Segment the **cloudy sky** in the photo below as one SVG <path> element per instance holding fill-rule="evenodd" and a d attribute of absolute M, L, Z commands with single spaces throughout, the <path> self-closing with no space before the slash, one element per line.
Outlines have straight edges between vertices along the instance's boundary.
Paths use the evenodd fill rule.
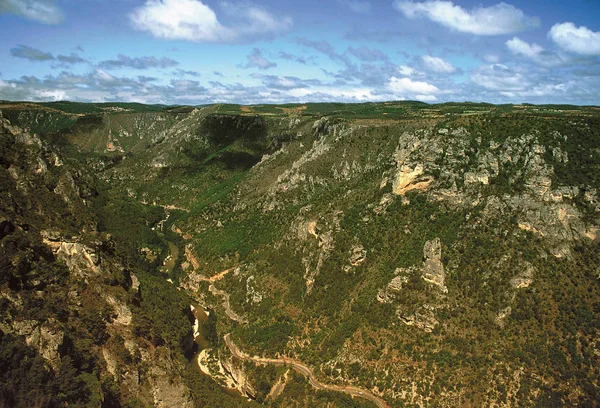
<path fill-rule="evenodd" d="M 349 102 L 414 99 L 429 102 L 460 101 L 483 101 L 497 103 L 563 103 L 600 105 L 600 0 L 412 0 L 305 0 L 301 1 L 259 0 L 0 0 L 0 99 L 19 100 L 129 101 L 170 104 L 239 103 L 246 104 L 321 101 Z"/>

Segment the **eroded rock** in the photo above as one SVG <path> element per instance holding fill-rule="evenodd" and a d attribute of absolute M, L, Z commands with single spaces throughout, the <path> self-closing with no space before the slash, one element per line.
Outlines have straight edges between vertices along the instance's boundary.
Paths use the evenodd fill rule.
<path fill-rule="evenodd" d="M 400 307 L 397 311 L 397 315 L 401 321 L 405 324 L 409 326 L 414 326 L 427 332 L 432 332 L 439 323 L 435 316 L 434 309 L 436 308 L 431 305 L 424 305 L 419 308 L 413 313 L 407 314 L 403 313 Z"/>
<path fill-rule="evenodd" d="M 424 168 L 422 164 L 417 164 L 413 169 L 411 166 L 403 165 L 400 167 L 392 186 L 393 193 L 397 195 L 405 195 L 408 191 L 415 190 L 427 190 L 433 181 L 433 178 L 428 176 L 423 176 Z"/>
<path fill-rule="evenodd" d="M 437 285 L 443 292 L 447 292 L 447 289 L 445 285 L 445 274 L 444 267 L 441 260 L 442 256 L 441 251 L 441 242 L 439 238 L 425 242 L 424 250 L 423 279 L 428 282 Z"/>
<path fill-rule="evenodd" d="M 359 244 L 354 246 L 351 250 L 350 258 L 349 260 L 352 266 L 357 266 L 361 264 L 366 260 L 366 256 L 367 252 L 363 247 L 363 246 Z"/>

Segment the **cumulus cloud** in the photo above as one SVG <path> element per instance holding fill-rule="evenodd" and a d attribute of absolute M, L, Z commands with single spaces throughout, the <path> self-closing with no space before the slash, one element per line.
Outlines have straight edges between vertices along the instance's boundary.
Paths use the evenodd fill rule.
<path fill-rule="evenodd" d="M 201 86 L 199 82 L 192 80 L 172 79 L 170 82 L 171 88 L 175 91 L 180 93 L 191 94 L 200 94 L 206 92 L 208 88 Z"/>
<path fill-rule="evenodd" d="M 352 11 L 356 13 L 363 14 L 370 12 L 372 6 L 369 1 L 359 0 L 338 0 L 338 3 L 348 8 Z"/>
<path fill-rule="evenodd" d="M 416 96 L 417 95 L 422 97 L 427 94 L 429 100 L 434 100 L 434 94 L 440 93 L 440 89 L 433 85 L 423 81 L 414 81 L 409 78 L 404 77 L 402 78 L 393 77 L 389 78 L 388 87 L 395 95 L 404 95 L 408 94 Z"/>
<path fill-rule="evenodd" d="M 308 63 L 307 59 L 301 56 L 297 56 L 288 52 L 280 51 L 279 54 L 279 58 L 286 60 L 292 61 L 292 60 L 304 65 Z M 313 57 L 309 58 L 312 59 Z"/>
<path fill-rule="evenodd" d="M 560 56 L 554 53 L 546 51 L 543 47 L 535 43 L 530 44 L 517 37 L 514 37 L 505 43 L 508 49 L 514 54 L 523 56 L 541 65 L 548 66 L 555 66 L 564 62 Z"/>
<path fill-rule="evenodd" d="M 367 62 L 382 61 L 388 60 L 388 56 L 384 53 L 378 50 L 369 48 L 364 46 L 358 47 L 360 48 L 348 47 L 347 52 L 363 62 Z"/>
<path fill-rule="evenodd" d="M 110 101 L 132 101 L 146 103 L 181 104 L 235 103 L 250 104 L 308 102 L 344 102 L 377 101 L 396 99 L 416 99 L 428 102 L 443 100 L 457 101 L 478 99 L 496 103 L 519 102 L 594 104 L 600 91 L 597 73 L 585 73 L 593 76 L 577 77 L 572 75 L 568 78 L 553 74 L 547 76 L 547 71 L 516 67 L 512 68 L 497 64 L 483 66 L 473 72 L 472 80 L 453 84 L 452 81 L 433 84 L 427 80 L 411 80 L 398 74 L 392 76 L 381 86 L 367 86 L 346 83 L 340 80 L 326 83 L 315 79 L 304 79 L 291 76 L 268 75 L 254 73 L 250 76 L 258 80 L 256 85 L 248 86 L 237 83 L 223 83 L 212 80 L 205 85 L 198 81 L 178 77 L 165 82 L 161 79 L 144 76 L 122 77 L 100 69 L 84 74 L 77 74 L 64 71 L 57 75 L 25 76 L 18 79 L 0 79 L 0 99 L 15 100 L 52 100 L 56 99 L 93 102 Z"/>
<path fill-rule="evenodd" d="M 315 41 L 304 38 L 297 38 L 297 43 L 306 47 L 311 48 L 329 57 L 329 59 L 342 65 L 342 69 L 336 72 L 331 72 L 323 69 L 325 74 L 345 83 L 356 81 L 360 81 L 361 85 L 372 87 L 385 87 L 391 76 L 398 75 L 398 66 L 394 64 L 381 52 L 363 47 L 356 49 L 351 47 L 343 53 L 338 53 L 332 45 L 325 40 Z M 357 64 L 349 57 L 352 55 L 362 57 L 363 63 Z M 379 60 L 372 63 L 367 63 L 363 60 L 372 60 L 374 59 Z"/>
<path fill-rule="evenodd" d="M 282 59 L 288 60 L 292 60 L 296 58 L 293 54 L 282 51 L 279 52 L 279 57 Z"/>
<path fill-rule="evenodd" d="M 159 59 L 153 56 L 131 57 L 119 54 L 116 59 L 103 61 L 98 64 L 98 68 L 111 70 L 109 69 L 131 68 L 135 69 L 164 68 L 168 68 L 180 65 L 177 61 L 164 57 Z"/>
<path fill-rule="evenodd" d="M 282 90 L 286 90 L 302 88 L 306 88 L 317 85 L 321 85 L 320 81 L 311 79 L 305 80 L 296 77 L 290 76 L 262 75 L 257 75 L 256 77 L 261 79 L 263 84 L 268 88 L 272 88 Z"/>
<path fill-rule="evenodd" d="M 200 77 L 201 75 L 199 72 L 191 70 L 187 70 L 177 69 L 173 72 L 173 75 L 175 75 L 179 77 L 185 76 Z"/>
<path fill-rule="evenodd" d="M 80 56 L 74 53 L 71 53 L 71 54 L 67 56 L 63 55 L 58 55 L 56 59 L 61 63 L 64 64 L 68 65 L 89 62 Z"/>
<path fill-rule="evenodd" d="M 317 89 L 309 89 L 303 88 L 290 90 L 287 97 L 293 97 L 299 102 L 360 102 L 369 101 L 386 100 L 380 95 L 375 95 L 371 89 L 363 88 L 348 88 L 342 89 L 328 86 L 324 86 Z"/>
<path fill-rule="evenodd" d="M 503 2 L 489 7 L 478 7 L 471 10 L 466 10 L 450 1 L 442 0 L 430 0 L 423 2 L 416 2 L 409 0 L 396 0 L 394 4 L 395 8 L 407 17 L 412 19 L 420 17 L 424 17 L 456 31 L 480 35 L 494 35 L 514 33 L 540 26 L 539 18 L 526 16 L 523 11 Z"/>
<path fill-rule="evenodd" d="M 502 64 L 492 64 L 483 66 L 476 70 L 471 77 L 471 79 L 475 84 L 479 85 L 488 90 L 505 91 L 521 91 L 530 86 L 530 81 L 519 72 Z"/>
<path fill-rule="evenodd" d="M 273 62 L 269 60 L 263 56 L 261 50 L 257 48 L 253 48 L 253 51 L 247 57 L 247 63 L 242 67 L 246 68 L 250 68 L 254 67 L 262 70 L 266 70 L 277 66 L 277 63 Z"/>
<path fill-rule="evenodd" d="M 411 76 L 417 73 L 415 69 L 409 66 L 403 65 L 397 67 L 397 71 L 403 76 Z"/>
<path fill-rule="evenodd" d="M 13 14 L 26 19 L 52 25 L 58 24 L 63 21 L 63 13 L 54 0 L 0 0 L 0 14 L 7 13 Z"/>
<path fill-rule="evenodd" d="M 507 41 L 506 44 L 510 51 L 518 55 L 523 55 L 532 58 L 536 57 L 546 50 L 536 43 L 530 44 L 522 40 L 517 37 L 513 37 L 512 39 Z"/>
<path fill-rule="evenodd" d="M 428 55 L 421 57 L 424 67 L 426 70 L 437 73 L 450 74 L 456 72 L 457 68 L 450 63 L 441 58 Z"/>
<path fill-rule="evenodd" d="M 219 43 L 242 42 L 271 35 L 289 29 L 292 25 L 292 19 L 286 16 L 278 17 L 260 8 L 245 3 L 241 4 L 221 3 L 224 12 L 236 21 L 232 24 L 227 26 L 222 24 L 213 10 L 201 1 L 197 0 L 147 0 L 142 6 L 137 8 L 129 15 L 131 23 L 135 29 L 149 32 L 157 38 L 176 40 L 185 40 L 199 42 L 215 42 Z"/>
<path fill-rule="evenodd" d="M 547 36 L 561 48 L 566 51 L 578 54 L 590 56 L 595 56 L 600 55 L 600 32 L 595 32 L 584 26 L 577 27 L 571 22 L 564 22 L 566 23 L 555 24 L 550 30 Z"/>
<path fill-rule="evenodd" d="M 297 38 L 296 41 L 297 43 L 306 47 L 311 48 L 327 56 L 332 60 L 340 63 L 348 67 L 352 67 L 354 65 L 348 56 L 344 54 L 339 54 L 329 42 L 325 40 L 318 41 L 310 40 L 306 38 Z"/>
<path fill-rule="evenodd" d="M 493 63 L 491 64 L 500 62 L 500 56 L 496 54 L 490 53 L 485 53 L 481 58 L 486 62 L 491 63 Z"/>
<path fill-rule="evenodd" d="M 23 45 L 19 45 L 9 50 L 13 57 L 21 58 L 36 62 L 41 61 L 56 61 L 59 63 L 52 64 L 52 68 L 65 67 L 81 63 L 86 63 L 89 62 L 77 54 L 73 53 L 69 55 L 58 55 L 56 58 L 52 53 L 41 51 L 41 50 Z"/>
<path fill-rule="evenodd" d="M 23 45 L 19 45 L 9 50 L 10 54 L 14 57 L 27 59 L 31 61 L 44 61 L 55 60 L 54 56 L 50 53 L 41 51 L 41 50 Z"/>

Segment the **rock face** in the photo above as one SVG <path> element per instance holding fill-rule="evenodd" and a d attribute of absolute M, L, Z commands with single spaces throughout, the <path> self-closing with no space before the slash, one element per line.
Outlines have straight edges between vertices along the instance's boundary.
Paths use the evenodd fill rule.
<path fill-rule="evenodd" d="M 412 314 L 406 314 L 402 313 L 400 309 L 397 310 L 397 314 L 399 319 L 405 324 L 409 326 L 414 326 L 426 332 L 432 332 L 439 323 L 435 317 L 434 310 L 436 309 L 430 305 L 424 305 L 419 308 Z"/>
<path fill-rule="evenodd" d="M 429 177 L 419 177 L 423 175 L 424 168 L 422 164 L 418 164 L 413 168 L 405 165 L 401 166 L 393 183 L 392 190 L 395 195 L 405 195 L 408 191 L 415 190 L 427 190 L 433 181 L 433 178 Z"/>
<path fill-rule="evenodd" d="M 426 242 L 423 249 L 423 263 L 420 268 L 415 266 L 408 268 L 397 268 L 394 273 L 396 275 L 387 286 L 379 290 L 377 296 L 377 300 L 381 303 L 396 304 L 396 315 L 401 322 L 409 326 L 413 326 L 430 333 L 439 323 L 436 317 L 435 310 L 442 306 L 431 303 L 432 299 L 425 303 L 408 305 L 402 302 L 403 292 L 409 283 L 409 276 L 419 274 L 424 281 L 429 283 L 438 287 L 441 292 L 439 296 L 443 297 L 448 291 L 445 285 L 445 273 L 444 266 L 442 262 L 442 254 L 441 241 L 438 237 L 434 239 Z"/>
<path fill-rule="evenodd" d="M 45 241 L 46 244 L 52 248 L 58 257 L 64 261 L 74 275 L 84 278 L 92 276 L 98 276 L 100 271 L 97 265 L 99 261 L 97 256 L 91 248 L 76 242 L 67 242 L 63 241 L 57 242 Z"/>
<path fill-rule="evenodd" d="M 433 239 L 435 240 L 427 241 L 424 246 L 424 250 L 423 279 L 428 282 L 437 285 L 443 292 L 447 292 L 447 289 L 445 285 L 445 274 L 444 267 L 441 260 L 442 256 L 441 251 L 441 242 L 439 238 Z"/>
<path fill-rule="evenodd" d="M 379 290 L 377 296 L 377 300 L 381 303 L 391 303 L 400 293 L 405 284 L 407 283 L 409 278 L 406 274 L 401 274 L 405 271 L 399 268 L 395 270 L 396 276 L 392 279 L 390 283 L 384 288 Z"/>
<path fill-rule="evenodd" d="M 366 260 L 366 256 L 367 252 L 363 247 L 363 246 L 359 244 L 354 246 L 353 246 L 349 260 L 352 266 L 357 266 L 361 264 Z"/>
<path fill-rule="evenodd" d="M 532 284 L 535 271 L 535 268 L 528 262 L 524 262 L 524 269 L 516 276 L 512 278 L 510 282 L 512 287 L 515 289 L 527 288 Z"/>
<path fill-rule="evenodd" d="M 42 323 L 35 321 L 15 321 L 13 324 L 13 330 L 20 335 L 25 336 L 26 343 L 37 350 L 42 356 L 53 368 L 57 368 L 60 362 L 61 357 L 59 351 L 60 346 L 63 344 L 64 337 L 64 333 L 61 329 L 59 324 L 53 319 L 49 319 L 46 323 Z"/>
<path fill-rule="evenodd" d="M 173 373 L 177 371 L 175 364 L 171 358 L 166 355 L 162 355 L 158 353 L 154 353 L 155 360 L 151 366 L 149 376 L 149 381 L 153 396 L 154 407 L 161 408 L 179 407 L 186 408 L 193 408 L 194 406 L 189 390 L 183 382 L 180 376 L 173 376 Z"/>
<path fill-rule="evenodd" d="M 254 386 L 249 381 L 243 368 L 239 366 L 239 362 L 230 357 L 226 358 L 214 348 L 202 350 L 198 355 L 197 360 L 198 365 L 201 371 L 212 378 L 219 384 L 226 388 L 237 389 L 242 395 L 246 395 L 253 398 L 256 394 Z"/>
<path fill-rule="evenodd" d="M 225 372 L 229 374 L 234 382 L 235 386 L 243 395 L 247 395 L 252 398 L 256 397 L 256 392 L 253 386 L 248 379 L 245 372 L 242 367 L 241 367 L 232 360 L 222 360 L 221 364 Z"/>
<path fill-rule="evenodd" d="M 443 293 L 447 293 L 447 289 L 445 285 L 445 273 L 444 266 L 442 262 L 441 242 L 439 238 L 434 239 L 426 242 L 423 249 L 423 263 L 420 269 L 422 278 L 427 282 L 437 286 Z M 399 268 L 395 270 L 395 276 L 385 289 L 380 289 L 377 296 L 379 301 L 385 303 L 394 298 L 394 294 L 400 292 L 402 288 L 408 281 L 408 275 L 413 271 L 418 270 L 417 266 L 405 269 Z"/>

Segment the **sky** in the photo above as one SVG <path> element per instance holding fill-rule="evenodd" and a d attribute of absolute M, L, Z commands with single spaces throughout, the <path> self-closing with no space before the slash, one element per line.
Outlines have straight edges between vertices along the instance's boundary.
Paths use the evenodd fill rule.
<path fill-rule="evenodd" d="M 502 103 L 562 103 L 582 105 L 600 105 L 600 0 L 392 0 L 305 0 L 301 1 L 263 0 L 0 0 L 0 100 L 109 102 L 120 101 L 163 104 L 351 102 L 415 100 L 431 103 L 454 101 Z"/>

